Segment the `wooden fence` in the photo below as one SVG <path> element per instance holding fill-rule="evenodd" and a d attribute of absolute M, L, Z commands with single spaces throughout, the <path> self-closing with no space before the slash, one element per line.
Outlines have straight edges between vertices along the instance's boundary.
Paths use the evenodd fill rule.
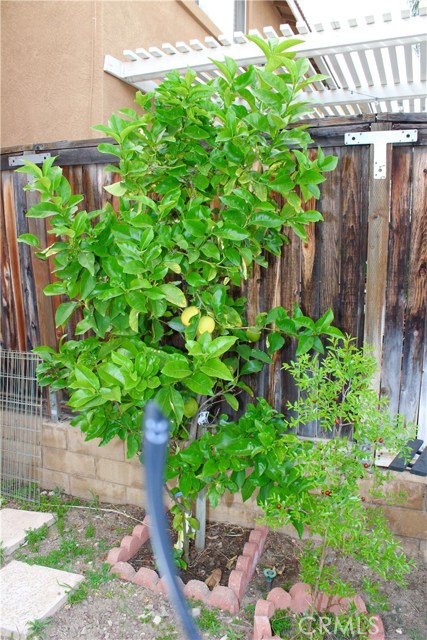
<path fill-rule="evenodd" d="M 365 339 L 373 345 L 380 369 L 376 383 L 381 394 L 389 398 L 392 411 L 403 413 L 408 420 L 419 421 L 421 438 L 427 439 L 427 350 L 426 341 L 427 303 L 427 116 L 422 115 L 366 116 L 354 119 L 330 118 L 326 121 L 310 122 L 311 134 L 315 142 L 339 158 L 338 166 L 321 186 L 321 200 L 316 204 L 326 220 L 310 227 L 306 243 L 292 235 L 280 258 L 269 257 L 270 268 L 266 271 L 257 266 L 245 289 L 249 302 L 249 324 L 258 312 L 280 305 L 290 309 L 296 300 L 307 315 L 318 318 L 330 307 L 334 310 L 336 326 L 356 337 L 360 345 Z M 22 191 L 28 177 L 11 170 L 9 159 L 28 150 L 22 148 L 5 150 L 2 154 L 2 227 L 1 318 L 0 345 L 6 349 L 29 350 L 40 343 L 56 346 L 60 334 L 54 325 L 55 310 L 62 300 L 58 297 L 45 297 L 41 291 L 51 280 L 50 265 L 35 258 L 33 249 L 16 241 L 17 235 L 26 232 L 37 233 L 46 244 L 52 241 L 44 220 L 26 219 L 25 212 L 35 201 L 36 195 Z M 38 145 L 36 150 L 58 155 L 58 160 L 75 193 L 84 193 L 86 210 L 98 209 L 110 197 L 102 187 L 112 181 L 112 175 L 104 172 L 103 165 L 115 159 L 98 153 L 95 140 L 77 143 Z M 418 129 L 417 143 L 389 145 L 387 155 L 387 179 L 373 180 L 373 151 L 370 145 L 344 146 L 344 134 L 351 131 Z M 295 345 L 291 345 L 275 356 L 274 364 L 251 381 L 256 394 L 265 396 L 278 408 L 285 410 L 287 400 L 295 396 L 289 377 L 280 365 L 294 356 Z"/>

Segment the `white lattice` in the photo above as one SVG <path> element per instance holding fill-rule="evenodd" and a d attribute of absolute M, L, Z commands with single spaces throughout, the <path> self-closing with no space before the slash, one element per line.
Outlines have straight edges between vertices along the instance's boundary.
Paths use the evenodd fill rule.
<path fill-rule="evenodd" d="M 287 25 L 281 25 L 279 35 L 271 26 L 263 29 L 265 39 L 277 38 L 281 40 L 300 36 L 305 41 L 293 49 L 299 55 L 310 58 L 309 76 L 316 70 L 327 75 L 328 79 L 306 88 L 306 96 L 314 105 L 313 117 L 394 112 L 421 112 L 426 110 L 427 86 L 426 78 L 427 60 L 427 4 L 425 0 L 420 3 L 420 16 L 413 17 L 407 9 L 397 15 L 387 13 L 380 16 L 366 16 L 363 22 L 351 18 L 345 25 L 335 20 L 328 25 L 314 24 L 314 31 L 309 32 L 305 24 L 297 23 L 297 34 Z M 109 55 L 105 56 L 104 71 L 143 91 L 150 90 L 160 83 L 168 71 L 177 70 L 184 73 L 188 67 L 196 71 L 199 82 L 204 83 L 218 73 L 211 59 L 223 61 L 225 56 L 235 58 L 242 72 L 248 64 L 263 65 L 265 58 L 257 46 L 248 40 L 242 32 L 236 32 L 232 41 L 221 35 L 217 40 L 209 36 L 203 41 L 177 42 L 175 46 L 166 42 L 161 48 L 153 47 L 123 51 L 126 61 L 119 60 Z M 262 34 L 253 29 L 250 33 Z"/>

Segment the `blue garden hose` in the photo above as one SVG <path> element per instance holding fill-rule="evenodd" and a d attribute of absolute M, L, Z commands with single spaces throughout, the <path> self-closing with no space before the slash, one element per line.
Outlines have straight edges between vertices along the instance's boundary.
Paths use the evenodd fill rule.
<path fill-rule="evenodd" d="M 181 621 L 188 640 L 201 640 L 200 634 L 188 609 L 181 589 L 177 580 L 173 556 L 168 537 L 168 530 L 163 499 L 163 486 L 169 436 L 169 423 L 154 401 L 149 401 L 145 408 L 143 420 L 143 444 L 145 476 L 145 484 L 147 499 L 147 510 L 151 520 L 151 544 L 161 576 L 165 578 L 169 597 Z"/>

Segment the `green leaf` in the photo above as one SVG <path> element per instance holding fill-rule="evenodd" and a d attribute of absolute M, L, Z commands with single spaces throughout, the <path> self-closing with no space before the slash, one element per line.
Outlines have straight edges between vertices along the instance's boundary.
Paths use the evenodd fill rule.
<path fill-rule="evenodd" d="M 208 179 L 204 176 L 200 174 L 197 174 L 193 176 L 192 180 L 195 187 L 200 190 L 204 190 L 208 187 L 210 183 Z"/>
<path fill-rule="evenodd" d="M 295 186 L 287 171 L 282 170 L 278 174 L 275 180 L 273 180 L 268 186 L 274 191 L 280 193 L 284 195 L 288 194 Z"/>
<path fill-rule="evenodd" d="M 40 242 L 39 238 L 32 234 L 28 233 L 23 233 L 25 234 L 21 234 L 18 238 L 18 242 L 22 243 L 38 248 L 40 247 Z"/>
<path fill-rule="evenodd" d="M 140 312 L 133 308 L 130 310 L 129 317 L 129 325 L 132 330 L 137 333 L 139 329 L 139 313 Z"/>
<path fill-rule="evenodd" d="M 98 150 L 102 153 L 106 153 L 114 155 L 120 158 L 121 158 L 121 151 L 119 146 L 111 144 L 112 143 L 100 143 L 98 146 Z"/>
<path fill-rule="evenodd" d="M 202 476 L 214 476 L 217 474 L 218 470 L 218 466 L 217 461 L 213 458 L 211 458 L 207 460 L 203 466 L 201 473 Z"/>
<path fill-rule="evenodd" d="M 91 329 L 94 329 L 96 326 L 95 321 L 93 316 L 91 316 L 83 319 L 77 323 L 75 330 L 75 334 L 77 335 L 81 335 L 85 333 Z"/>
<path fill-rule="evenodd" d="M 286 50 L 299 44 L 303 44 L 304 40 L 294 38 L 296 39 L 289 38 L 291 39 L 285 39 L 280 43 L 275 46 L 274 51 L 277 53 L 282 53 Z"/>
<path fill-rule="evenodd" d="M 309 210 L 307 211 L 301 211 L 298 215 L 297 217 L 298 221 L 303 223 L 304 224 L 311 222 L 315 222 L 323 220 L 323 217 L 321 213 L 315 210 Z"/>
<path fill-rule="evenodd" d="M 259 36 L 255 35 L 246 35 L 247 39 L 255 43 L 263 52 L 267 59 L 270 57 L 271 53 L 271 49 L 269 45 L 264 39 Z"/>
<path fill-rule="evenodd" d="M 89 368 L 84 365 L 80 364 L 74 368 L 74 373 L 78 384 L 80 388 L 89 389 L 99 390 L 100 386 L 99 379 Z"/>
<path fill-rule="evenodd" d="M 161 388 L 157 393 L 154 398 L 159 405 L 160 409 L 165 413 L 167 417 L 174 417 L 178 424 L 182 419 L 184 410 L 184 402 L 180 393 L 170 385 Z"/>
<path fill-rule="evenodd" d="M 191 375 L 193 373 L 189 367 L 188 363 L 181 359 L 170 359 L 162 369 L 162 373 L 171 378 L 176 379 L 180 379 L 185 378 Z"/>
<path fill-rule="evenodd" d="M 313 347 L 314 343 L 315 336 L 311 335 L 303 335 L 299 337 L 296 353 L 297 356 L 301 355 L 309 351 Z"/>
<path fill-rule="evenodd" d="M 326 172 L 331 171 L 333 171 L 336 167 L 338 163 L 338 157 L 334 156 L 330 155 L 332 156 L 326 156 L 322 161 L 318 161 L 318 165 L 321 170 Z"/>
<path fill-rule="evenodd" d="M 129 459 L 133 458 L 138 452 L 140 445 L 140 440 L 138 435 L 134 433 L 128 433 L 126 441 L 127 449 L 126 454 L 126 458 Z"/>
<path fill-rule="evenodd" d="M 207 242 L 200 247 L 201 251 L 204 255 L 217 261 L 219 261 L 221 256 L 218 247 L 212 242 Z"/>
<path fill-rule="evenodd" d="M 153 300 L 162 300 L 166 297 L 165 296 L 163 292 L 160 288 L 161 287 L 151 287 L 151 288 L 144 290 L 144 294 L 148 299 Z"/>
<path fill-rule="evenodd" d="M 139 291 L 130 291 L 126 296 L 126 300 L 130 307 L 134 309 L 140 313 L 146 313 L 147 309 L 147 299 L 144 292 Z"/>
<path fill-rule="evenodd" d="M 193 375 L 184 379 L 184 385 L 192 391 L 197 394 L 204 395 L 213 395 L 212 384 L 212 380 L 205 374 L 201 372 L 195 372 Z"/>
<path fill-rule="evenodd" d="M 239 403 L 236 397 L 231 394 L 227 393 L 225 395 L 224 393 L 224 398 L 231 408 L 235 410 L 236 412 L 239 408 Z"/>
<path fill-rule="evenodd" d="M 230 140 L 225 143 L 224 148 L 225 154 L 226 152 L 227 159 L 234 163 L 239 164 L 243 162 L 245 157 L 245 153 L 246 149 L 241 146 L 234 143 L 234 142 Z"/>
<path fill-rule="evenodd" d="M 324 328 L 322 332 L 328 335 L 339 338 L 344 338 L 344 335 L 342 331 L 338 328 L 333 326 L 329 326 L 328 328 Z"/>
<path fill-rule="evenodd" d="M 104 186 L 104 189 L 109 193 L 114 196 L 120 197 L 124 195 L 127 191 L 127 189 L 125 185 L 121 181 L 119 182 L 113 183 L 112 185 Z"/>
<path fill-rule="evenodd" d="M 32 175 L 37 178 L 41 178 L 43 177 L 43 173 L 40 167 L 33 163 L 28 160 L 23 159 L 25 165 L 17 168 L 15 171 L 18 173 L 23 173 L 27 174 Z"/>
<path fill-rule="evenodd" d="M 61 209 L 56 205 L 52 203 L 48 202 L 44 202 L 35 205 L 31 207 L 28 211 L 26 215 L 29 218 L 46 218 L 61 213 Z"/>
<path fill-rule="evenodd" d="M 208 231 L 208 227 L 206 222 L 198 219 L 185 219 L 182 223 L 187 232 L 193 236 L 197 238 L 201 238 L 205 237 Z"/>
<path fill-rule="evenodd" d="M 252 358 L 257 359 L 266 364 L 272 364 L 272 360 L 270 356 L 260 349 L 255 348 L 251 348 L 250 350 L 250 354 Z"/>
<path fill-rule="evenodd" d="M 92 276 L 96 275 L 95 274 L 95 257 L 93 253 L 87 252 L 85 251 L 78 254 L 77 258 L 79 263 L 83 267 L 87 269 Z"/>
<path fill-rule="evenodd" d="M 211 136 L 211 132 L 200 127 L 196 125 L 191 125 L 184 128 L 184 133 L 190 138 L 196 140 L 200 140 L 207 139 Z"/>
<path fill-rule="evenodd" d="M 195 530 L 198 530 L 200 526 L 199 521 L 194 517 L 189 517 L 187 521 L 190 526 L 191 527 Z"/>
<path fill-rule="evenodd" d="M 97 399 L 98 397 L 98 393 L 94 393 L 93 390 L 85 389 L 79 389 L 70 396 L 69 403 L 70 407 L 74 409 L 78 409 Z M 99 398 L 99 405 L 103 404 L 107 401 L 103 398 Z"/>
<path fill-rule="evenodd" d="M 80 294 L 81 298 L 85 299 L 91 294 L 94 289 L 96 285 L 96 279 L 90 274 L 88 270 L 84 270 L 81 276 L 80 281 Z"/>
<path fill-rule="evenodd" d="M 299 179 L 299 183 L 303 185 L 313 185 L 318 184 L 323 182 L 327 179 L 317 171 L 310 169 L 312 170 L 305 171 Z"/>
<path fill-rule="evenodd" d="M 187 283 L 191 286 L 196 287 L 202 286 L 207 284 L 209 282 L 199 274 L 195 272 L 194 272 L 187 274 L 186 279 Z"/>
<path fill-rule="evenodd" d="M 67 302 L 59 305 L 55 315 L 55 322 L 57 327 L 64 325 L 69 319 L 72 315 L 78 304 L 77 302 Z"/>
<path fill-rule="evenodd" d="M 251 361 L 246 362 L 241 369 L 240 373 L 241 375 L 245 375 L 258 372 L 261 371 L 264 365 L 261 361 L 257 360 L 249 360 Z"/>
<path fill-rule="evenodd" d="M 236 241 L 242 240 L 248 238 L 250 234 L 245 230 L 237 225 L 230 223 L 225 223 L 222 228 L 217 228 L 217 236 L 222 237 L 220 238 Z"/>
<path fill-rule="evenodd" d="M 183 308 L 187 306 L 187 301 L 185 296 L 183 292 L 176 286 L 172 284 L 167 283 L 160 286 L 159 288 L 164 294 L 167 300 L 172 304 L 179 307 Z"/>
<path fill-rule="evenodd" d="M 200 368 L 201 371 L 207 375 L 212 378 L 218 378 L 229 381 L 233 381 L 233 376 L 227 366 L 217 358 L 213 358 L 205 362 Z"/>
<path fill-rule="evenodd" d="M 329 327 L 332 322 L 334 318 L 333 310 L 329 309 L 328 309 L 322 317 L 318 319 L 315 323 L 315 328 L 317 332 L 318 333 L 322 333 L 325 329 Z"/>
<path fill-rule="evenodd" d="M 99 365 L 98 370 L 99 375 L 104 384 L 109 385 L 118 385 L 125 386 L 125 377 L 123 373 L 120 368 L 111 362 L 107 362 Z"/>
<path fill-rule="evenodd" d="M 256 489 L 256 485 L 252 482 L 250 478 L 247 478 L 244 483 L 241 489 L 241 494 L 243 502 L 244 502 L 249 499 L 255 490 Z"/>
<path fill-rule="evenodd" d="M 207 351 L 207 355 L 211 357 L 217 357 L 222 354 L 226 352 L 234 345 L 238 338 L 234 336 L 221 336 L 214 339 L 208 346 Z"/>
<path fill-rule="evenodd" d="M 46 296 L 59 295 L 65 294 L 67 291 L 66 287 L 64 282 L 58 281 L 53 283 L 46 286 L 43 290 L 43 292 Z"/>
<path fill-rule="evenodd" d="M 302 538 L 304 531 L 304 525 L 302 522 L 292 519 L 292 523 L 296 530 L 300 539 L 302 539 Z"/>
<path fill-rule="evenodd" d="M 281 349 L 285 342 L 284 338 L 281 334 L 277 332 L 273 332 L 267 336 L 267 348 L 269 353 L 273 353 Z"/>
<path fill-rule="evenodd" d="M 276 214 L 268 212 L 258 212 L 253 215 L 251 219 L 251 223 L 262 227 L 271 228 L 277 228 L 282 226 L 284 222 L 282 218 Z"/>

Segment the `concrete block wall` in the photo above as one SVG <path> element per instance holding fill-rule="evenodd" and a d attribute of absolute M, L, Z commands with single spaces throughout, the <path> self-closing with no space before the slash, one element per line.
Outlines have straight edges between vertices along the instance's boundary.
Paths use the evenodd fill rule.
<path fill-rule="evenodd" d="M 42 437 L 42 456 L 41 485 L 45 490 L 57 487 L 74 496 L 89 499 L 95 495 L 102 501 L 123 504 L 143 505 L 145 501 L 142 478 L 142 467 L 138 458 L 126 460 L 125 444 L 116 438 L 103 447 L 98 447 L 99 439 L 85 442 L 84 436 L 79 429 L 71 426 L 66 422 L 44 422 Z"/>
<path fill-rule="evenodd" d="M 102 447 L 98 446 L 98 440 L 84 442 L 84 437 L 78 428 L 71 427 L 67 422 L 44 422 L 42 438 L 42 457 L 41 486 L 45 489 L 53 489 L 57 486 L 73 496 L 90 499 L 94 494 L 103 502 L 144 506 L 145 498 L 142 467 L 137 456 L 131 460 L 126 460 L 125 444 L 117 439 Z M 400 539 L 406 552 L 412 555 L 422 552 L 427 563 L 427 479 L 407 472 L 398 473 L 392 472 L 392 479 L 387 482 L 387 492 L 391 495 L 397 492 L 403 492 L 404 496 L 399 504 L 391 506 L 383 503 L 384 512 L 389 521 L 391 529 Z M 261 512 L 253 499 L 243 503 L 239 494 L 231 495 L 226 493 L 217 508 L 213 509 L 208 506 L 208 516 L 210 520 L 231 522 L 246 526 L 253 526 Z M 362 495 L 369 490 L 369 480 L 364 480 L 361 484 Z M 296 537 L 296 531 L 291 527 L 286 527 L 282 531 Z"/>

